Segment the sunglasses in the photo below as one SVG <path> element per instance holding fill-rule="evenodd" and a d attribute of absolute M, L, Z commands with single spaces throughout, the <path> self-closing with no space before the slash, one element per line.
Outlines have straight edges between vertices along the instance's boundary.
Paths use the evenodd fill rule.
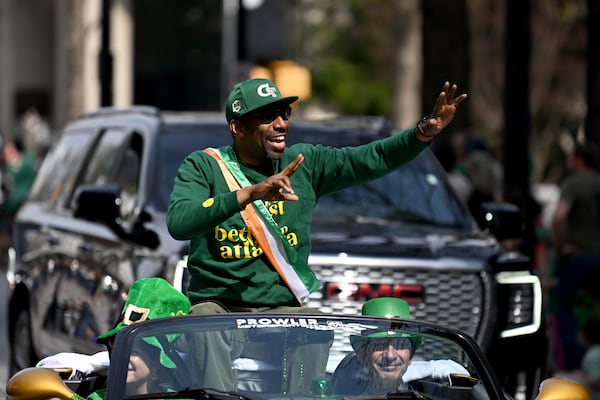
<path fill-rule="evenodd" d="M 281 116 L 286 121 L 290 118 L 292 110 L 289 105 L 282 108 L 270 108 L 253 112 L 246 114 L 249 117 L 255 118 L 261 122 L 261 124 L 269 124 L 273 122 L 277 117 Z"/>
<path fill-rule="evenodd" d="M 412 341 L 408 338 L 402 337 L 398 337 L 394 338 L 388 338 L 368 339 L 367 345 L 370 351 L 380 351 L 385 350 L 391 345 L 395 349 L 406 349 L 412 351 L 414 350 L 414 345 Z"/>

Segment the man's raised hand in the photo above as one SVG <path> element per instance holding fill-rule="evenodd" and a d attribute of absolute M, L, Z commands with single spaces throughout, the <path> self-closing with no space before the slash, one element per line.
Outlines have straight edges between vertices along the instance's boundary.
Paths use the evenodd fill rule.
<path fill-rule="evenodd" d="M 446 81 L 437 99 L 429 120 L 422 126 L 427 136 L 434 136 L 440 133 L 452 120 L 460 103 L 467 98 L 467 93 L 456 96 L 456 93 L 458 88 L 456 84 L 450 85 L 449 81 Z"/>
<path fill-rule="evenodd" d="M 300 153 L 295 159 L 280 172 L 254 185 L 242 189 L 238 191 L 238 201 L 240 206 L 244 207 L 249 203 L 255 200 L 278 201 L 284 200 L 291 201 L 296 201 L 299 199 L 292 187 L 290 178 L 298 169 L 304 160 L 304 156 Z"/>

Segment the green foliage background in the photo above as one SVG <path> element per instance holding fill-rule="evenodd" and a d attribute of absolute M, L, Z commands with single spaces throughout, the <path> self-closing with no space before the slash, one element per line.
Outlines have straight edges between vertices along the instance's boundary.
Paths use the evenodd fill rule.
<path fill-rule="evenodd" d="M 294 26 L 300 27 L 292 37 L 292 50 L 294 57 L 311 68 L 313 83 L 313 101 L 324 104 L 342 114 L 391 115 L 392 105 L 394 70 L 394 55 L 397 47 L 394 26 L 403 23 L 397 8 L 400 2 L 390 1 L 370 0 L 330 1 L 325 0 L 313 3 L 311 12 L 320 15 L 313 23 L 309 18 Z M 305 18 L 307 3 L 303 1 L 296 1 L 296 18 Z"/>

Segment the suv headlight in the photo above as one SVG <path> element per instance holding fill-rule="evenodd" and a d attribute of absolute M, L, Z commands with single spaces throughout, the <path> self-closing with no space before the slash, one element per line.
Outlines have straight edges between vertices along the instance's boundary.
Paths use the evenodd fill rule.
<path fill-rule="evenodd" d="M 503 338 L 535 333 L 539 328 L 541 323 L 542 303 L 542 294 L 540 281 L 538 277 L 526 271 L 519 272 L 501 272 L 496 275 L 496 279 L 499 284 L 500 293 L 498 298 L 505 299 L 506 304 L 500 305 L 498 317 L 500 323 L 504 322 L 504 326 L 499 335 Z"/>

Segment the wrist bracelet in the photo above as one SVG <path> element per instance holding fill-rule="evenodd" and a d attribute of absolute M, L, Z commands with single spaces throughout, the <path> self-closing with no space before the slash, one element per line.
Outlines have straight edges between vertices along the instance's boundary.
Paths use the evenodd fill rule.
<path fill-rule="evenodd" d="M 424 117 L 416 124 L 417 128 L 422 135 L 426 137 L 431 138 L 435 136 L 435 134 L 427 134 L 424 129 L 423 126 L 424 125 L 431 119 L 431 115 L 428 115 Z"/>

